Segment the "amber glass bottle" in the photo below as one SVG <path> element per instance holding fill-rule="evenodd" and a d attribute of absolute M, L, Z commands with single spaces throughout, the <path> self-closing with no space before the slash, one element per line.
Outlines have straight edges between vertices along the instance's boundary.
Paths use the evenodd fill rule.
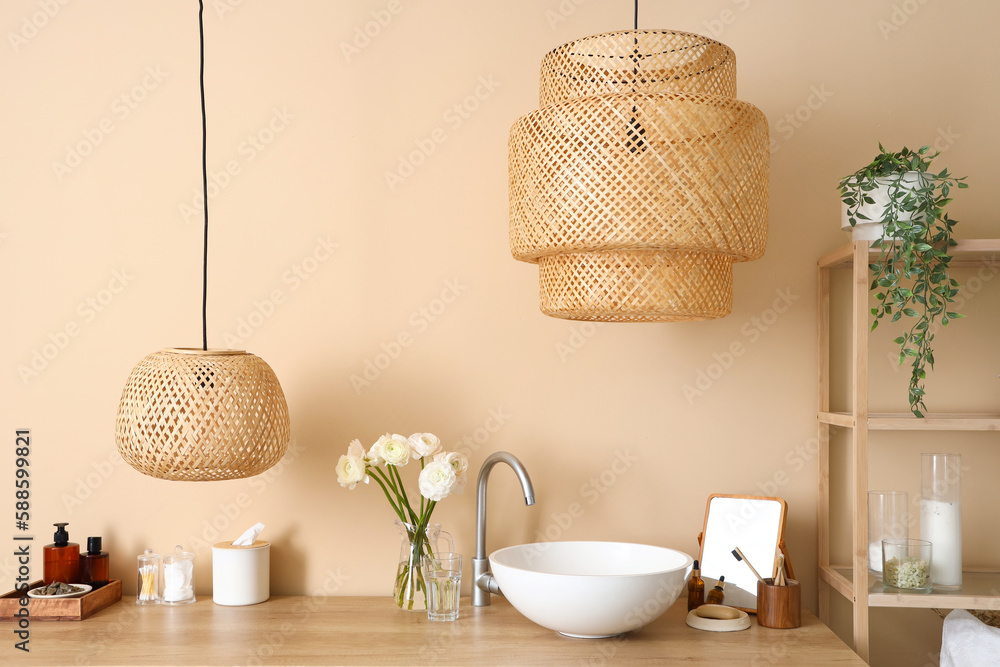
<path fill-rule="evenodd" d="M 88 537 L 87 544 L 87 553 L 80 555 L 80 583 L 89 584 L 95 589 L 102 587 L 109 582 L 109 553 L 102 551 L 102 537 Z"/>
<path fill-rule="evenodd" d="M 693 570 L 688 582 L 688 611 L 694 610 L 705 603 L 705 585 L 703 580 L 700 575 L 699 561 L 695 559 Z"/>
<path fill-rule="evenodd" d="M 69 523 L 54 523 L 57 528 L 54 537 L 54 543 L 43 547 L 43 581 L 46 586 L 54 582 L 73 583 L 78 583 L 79 569 L 79 544 L 69 542 L 69 536 L 65 528 Z"/>
<path fill-rule="evenodd" d="M 720 605 L 723 604 L 724 598 L 724 591 L 725 579 L 724 575 L 719 577 L 717 584 L 708 594 L 707 599 L 707 604 L 716 604 Z"/>

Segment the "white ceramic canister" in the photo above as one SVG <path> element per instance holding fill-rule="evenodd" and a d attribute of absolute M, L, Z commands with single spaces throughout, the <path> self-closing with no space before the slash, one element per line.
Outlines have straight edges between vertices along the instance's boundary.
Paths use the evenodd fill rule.
<path fill-rule="evenodd" d="M 212 563 L 213 577 L 213 600 L 215 604 L 226 606 L 240 606 L 258 604 L 269 599 L 269 561 L 270 541 L 257 540 L 247 546 L 235 546 L 230 542 L 220 542 L 213 545 L 213 559 Z"/>

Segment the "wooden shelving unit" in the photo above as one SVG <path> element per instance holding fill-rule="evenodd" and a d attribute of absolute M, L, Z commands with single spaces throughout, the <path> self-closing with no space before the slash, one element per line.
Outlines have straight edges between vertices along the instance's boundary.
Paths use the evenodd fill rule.
<path fill-rule="evenodd" d="M 868 408 L 869 274 L 868 266 L 879 253 L 867 242 L 852 242 L 825 255 L 818 260 L 818 397 L 817 414 L 819 447 L 818 460 L 818 544 L 819 618 L 828 624 L 830 616 L 830 590 L 853 602 L 853 633 L 856 653 L 867 662 L 869 658 L 869 607 L 1000 609 L 1000 572 L 967 571 L 963 575 L 963 587 L 960 591 L 927 595 L 899 595 L 882 593 L 880 582 L 869 588 L 867 504 L 869 432 L 874 431 L 1000 431 L 1000 414 L 931 414 L 920 420 L 907 413 L 870 413 Z M 851 410 L 847 412 L 830 412 L 830 283 L 833 271 L 849 271 L 852 278 L 852 349 Z M 851 460 L 853 483 L 849 496 L 853 515 L 852 564 L 836 565 L 830 564 L 830 470 L 829 439 L 831 425 L 851 429 Z M 1000 239 L 961 240 L 951 251 L 953 267 L 975 267 L 1000 253 Z"/>

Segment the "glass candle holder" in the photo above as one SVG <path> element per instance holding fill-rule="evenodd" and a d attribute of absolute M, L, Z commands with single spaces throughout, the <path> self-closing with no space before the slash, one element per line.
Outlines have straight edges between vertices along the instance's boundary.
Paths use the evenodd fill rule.
<path fill-rule="evenodd" d="M 882 578 L 883 562 L 882 541 L 886 539 L 903 540 L 909 538 L 908 529 L 909 513 L 907 492 L 899 491 L 868 491 L 868 534 L 869 538 L 868 557 L 869 572 L 875 576 L 877 580 Z"/>
<path fill-rule="evenodd" d="M 883 560 L 883 588 L 884 592 L 928 594 L 932 592 L 931 574 L 932 562 L 932 544 L 925 540 L 905 539 L 907 540 L 882 540 Z"/>
<path fill-rule="evenodd" d="M 922 455 L 922 477 L 920 507 L 921 539 L 932 542 L 934 551 L 934 561 L 931 573 L 932 582 L 935 587 L 947 589 L 959 589 L 962 585 L 961 489 L 961 456 L 957 454 L 926 454 Z"/>

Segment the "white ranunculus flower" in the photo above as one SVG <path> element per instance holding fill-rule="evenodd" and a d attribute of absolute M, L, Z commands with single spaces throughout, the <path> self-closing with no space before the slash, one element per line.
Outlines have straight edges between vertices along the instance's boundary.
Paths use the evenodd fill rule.
<path fill-rule="evenodd" d="M 364 449 L 359 440 L 353 440 L 349 446 L 347 454 L 341 456 L 336 467 L 338 482 L 352 491 L 359 482 L 369 483 L 369 478 L 366 472 L 366 465 Z"/>
<path fill-rule="evenodd" d="M 434 457 L 434 461 L 439 461 L 444 462 L 451 466 L 455 471 L 456 475 L 460 477 L 465 475 L 468 469 L 468 459 L 462 454 L 458 452 L 441 452 Z"/>
<path fill-rule="evenodd" d="M 459 494 L 464 492 L 467 479 L 468 461 L 464 455 L 457 452 L 441 452 L 435 456 L 434 460 L 445 463 L 453 468 L 456 474 L 456 482 L 451 493 Z"/>
<path fill-rule="evenodd" d="M 441 448 L 441 441 L 437 436 L 431 433 L 415 433 L 409 437 L 408 441 L 413 451 L 418 457 L 423 458 L 436 454 Z"/>
<path fill-rule="evenodd" d="M 440 501 L 451 493 L 457 480 L 454 468 L 446 462 L 435 460 L 425 466 L 419 475 L 418 484 L 421 494 L 430 501 Z"/>
<path fill-rule="evenodd" d="M 386 464 L 401 467 L 406 465 L 409 461 L 411 453 L 411 449 L 407 440 L 404 436 L 397 434 L 385 434 L 373 445 L 369 453 L 369 457 L 374 465 L 384 461 Z"/>

